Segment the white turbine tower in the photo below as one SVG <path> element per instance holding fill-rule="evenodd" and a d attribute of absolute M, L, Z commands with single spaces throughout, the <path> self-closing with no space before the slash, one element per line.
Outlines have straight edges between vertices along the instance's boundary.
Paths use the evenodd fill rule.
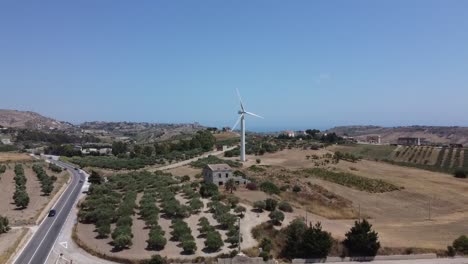
<path fill-rule="evenodd" d="M 238 90 L 237 89 L 238 98 L 239 96 L 240 105 L 241 109 L 238 111 L 239 117 L 237 121 L 234 126 L 233 125 L 231 132 L 235 129 L 239 122 L 240 120 L 241 126 L 241 132 L 240 139 L 241 137 L 240 152 L 240 159 L 243 163 L 244 162 L 246 161 L 245 156 L 245 115 L 249 115 L 261 118 L 264 118 L 256 114 L 246 111 L 245 111 L 240 94 Z"/>

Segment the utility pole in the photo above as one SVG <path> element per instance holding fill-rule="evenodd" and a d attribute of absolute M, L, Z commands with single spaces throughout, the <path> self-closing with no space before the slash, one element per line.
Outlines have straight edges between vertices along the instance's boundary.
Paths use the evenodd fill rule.
<path fill-rule="evenodd" d="M 358 212 L 358 220 L 360 223 L 361 219 L 361 207 L 359 203 L 358 209 L 359 207 Z"/>
<path fill-rule="evenodd" d="M 242 242 L 241 235 L 241 231 L 240 222 L 241 218 L 239 216 L 238 221 L 238 240 L 239 238 L 238 245 L 238 254 L 240 254 L 241 250 L 241 240 Z"/>

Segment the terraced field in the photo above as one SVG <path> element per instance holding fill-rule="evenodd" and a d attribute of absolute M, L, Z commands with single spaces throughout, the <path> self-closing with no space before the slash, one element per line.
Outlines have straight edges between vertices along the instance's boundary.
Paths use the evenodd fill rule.
<path fill-rule="evenodd" d="M 420 167 L 432 168 L 436 170 L 447 171 L 452 171 L 456 169 L 468 169 L 468 155 L 465 155 L 468 149 L 462 148 L 443 147 L 421 146 L 399 146 L 391 153 L 389 161 L 399 163 L 418 166 L 423 165 Z"/>

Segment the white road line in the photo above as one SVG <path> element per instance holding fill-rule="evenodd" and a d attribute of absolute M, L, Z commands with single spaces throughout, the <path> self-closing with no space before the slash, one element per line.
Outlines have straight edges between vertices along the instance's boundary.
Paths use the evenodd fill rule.
<path fill-rule="evenodd" d="M 43 238 L 39 244 L 31 257 L 30 261 L 26 264 L 30 264 L 37 252 L 46 238 L 51 229 L 58 218 L 58 216 L 56 216 L 53 221 Z M 65 201 L 61 209 L 63 209 L 67 203 L 71 196 L 74 192 L 77 186 L 78 188 L 79 184 L 77 184 L 70 193 L 66 200 Z M 61 210 L 60 209 L 59 214 L 63 211 Z"/>
<path fill-rule="evenodd" d="M 16 263 L 17 260 L 33 239 L 34 235 L 39 229 L 40 227 L 48 218 L 46 215 L 44 218 L 38 226 L 38 229 L 34 232 L 29 240 L 21 250 L 21 251 L 17 253 L 15 258 L 13 262 L 11 263 Z M 55 208 L 55 207 L 62 197 L 66 192 L 71 185 L 72 182 L 70 182 L 70 184 L 60 195 L 51 208 Z M 73 175 L 73 172 L 72 173 Z M 72 180 L 73 182 L 73 179 Z"/>
<path fill-rule="evenodd" d="M 70 216 L 70 215 L 73 211 L 73 207 L 75 206 L 76 200 L 72 205 L 72 207 L 67 216 L 65 219 L 64 223 L 61 228 L 58 235 L 57 236 L 53 244 L 52 245 L 51 250 L 50 250 L 44 263 L 47 263 L 47 261 L 49 258 L 51 253 L 54 248 L 57 241 L 59 237 L 62 232 L 63 229 L 66 224 L 67 220 Z M 81 176 L 80 175 L 79 180 L 81 180 Z M 77 174 L 81 175 L 81 173 L 79 173 Z M 81 187 L 83 187 L 82 185 Z"/>

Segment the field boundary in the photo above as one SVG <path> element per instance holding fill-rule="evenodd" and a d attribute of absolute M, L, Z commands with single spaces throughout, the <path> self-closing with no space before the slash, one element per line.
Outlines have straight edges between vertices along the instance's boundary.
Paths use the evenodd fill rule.
<path fill-rule="evenodd" d="M 33 233 L 30 228 L 22 227 L 23 230 L 22 230 L 20 235 L 13 245 L 9 248 L 6 250 L 7 260 L 5 263 L 8 264 L 13 263 L 14 259 L 19 251 L 22 250 L 22 249 L 29 240 Z"/>

